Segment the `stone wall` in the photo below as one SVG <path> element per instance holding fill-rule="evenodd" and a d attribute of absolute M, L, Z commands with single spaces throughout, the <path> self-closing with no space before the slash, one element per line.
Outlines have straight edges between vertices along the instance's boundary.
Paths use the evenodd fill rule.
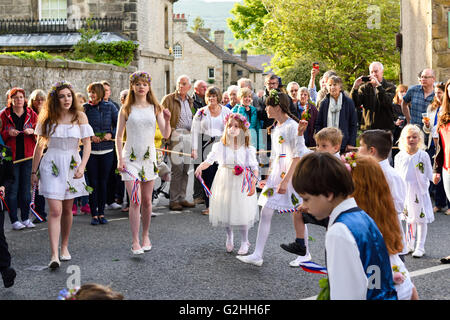
<path fill-rule="evenodd" d="M 1 77 L 0 86 L 0 107 L 3 108 L 6 104 L 6 92 L 13 87 L 23 87 L 28 97 L 34 89 L 42 89 L 46 92 L 50 89 L 53 83 L 58 81 L 65 80 L 71 82 L 76 92 L 81 92 L 87 95 L 86 90 L 88 84 L 97 81 L 106 80 L 111 83 L 112 89 L 112 99 L 118 103 L 120 91 L 129 87 L 129 75 L 137 69 L 134 67 L 122 68 L 111 65 L 103 64 L 93 64 L 75 61 L 64 61 L 60 60 L 48 61 L 25 60 L 10 56 L 0 55 L 0 73 Z"/>
<path fill-rule="evenodd" d="M 448 40 L 448 13 L 450 10 L 450 0 L 434 0 L 432 6 L 432 42 L 433 68 L 436 72 L 437 81 L 447 81 L 450 77 L 450 52 Z"/>

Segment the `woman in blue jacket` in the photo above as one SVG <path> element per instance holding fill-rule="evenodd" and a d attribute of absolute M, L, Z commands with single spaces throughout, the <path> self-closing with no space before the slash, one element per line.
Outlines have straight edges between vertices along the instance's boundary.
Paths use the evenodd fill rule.
<path fill-rule="evenodd" d="M 232 113 L 238 113 L 245 116 L 250 124 L 250 128 L 249 128 L 251 135 L 251 144 L 258 150 L 258 141 L 260 125 L 260 121 L 258 120 L 257 111 L 255 107 L 251 105 L 253 101 L 252 92 L 250 89 L 245 87 L 239 90 L 238 97 L 240 98 L 241 104 L 238 104 L 232 108 Z"/>
<path fill-rule="evenodd" d="M 108 178 L 113 164 L 114 154 L 114 143 L 112 140 L 115 135 L 118 115 L 118 111 L 112 103 L 104 101 L 105 90 L 101 82 L 94 82 L 89 85 L 87 89 L 89 97 L 89 102 L 83 105 L 90 125 L 93 129 L 95 134 L 92 138 L 92 149 L 90 157 L 86 167 L 89 182 L 93 190 L 89 197 L 89 204 L 92 216 L 91 225 L 105 224 L 108 222 L 104 215 Z"/>

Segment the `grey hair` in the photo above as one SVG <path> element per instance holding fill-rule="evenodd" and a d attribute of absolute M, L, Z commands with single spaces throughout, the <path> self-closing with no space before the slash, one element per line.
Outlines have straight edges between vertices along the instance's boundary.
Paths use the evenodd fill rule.
<path fill-rule="evenodd" d="M 189 76 L 187 75 L 180 75 L 177 79 L 176 84 L 180 83 L 182 79 L 187 79 L 190 84 L 191 82 L 191 80 Z"/>
<path fill-rule="evenodd" d="M 288 83 L 286 88 L 288 92 L 290 90 L 291 86 L 296 85 L 300 88 L 300 86 L 297 82 L 293 81 Z"/>
<path fill-rule="evenodd" d="M 378 65 L 381 69 L 383 71 L 384 71 L 384 67 L 382 63 L 377 61 L 373 62 L 372 62 L 369 67 L 369 71 L 373 66 Z"/>
<path fill-rule="evenodd" d="M 206 85 L 206 81 L 202 80 L 197 80 L 196 82 L 195 80 L 194 87 L 195 88 L 197 88 L 203 81 Z"/>
<path fill-rule="evenodd" d="M 244 83 L 245 87 L 247 87 L 251 89 L 253 89 L 252 83 L 251 79 L 247 78 L 240 78 L 237 83 L 240 88 L 242 83 L 243 85 Z"/>
<path fill-rule="evenodd" d="M 237 92 L 239 91 L 239 87 L 236 85 L 232 85 L 228 87 L 227 91 L 229 94 L 234 91 L 238 91 Z"/>
<path fill-rule="evenodd" d="M 299 93 L 300 94 L 302 92 L 307 92 L 308 94 L 309 95 L 310 95 L 309 92 L 308 88 L 304 87 L 303 87 L 299 88 L 298 94 Z"/>

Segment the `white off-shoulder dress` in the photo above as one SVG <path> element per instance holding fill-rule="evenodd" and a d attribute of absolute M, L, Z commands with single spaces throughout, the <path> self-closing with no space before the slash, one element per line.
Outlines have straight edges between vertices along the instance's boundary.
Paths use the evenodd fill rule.
<path fill-rule="evenodd" d="M 39 194 L 48 199 L 61 200 L 66 200 L 88 195 L 84 176 L 79 179 L 74 179 L 76 168 L 81 162 L 81 158 L 79 152 L 79 146 L 80 140 L 94 135 L 92 127 L 88 124 L 58 124 L 53 132 L 51 129 L 47 147 L 47 151 L 42 158 L 39 168 Z M 42 135 L 42 128 L 39 122 L 36 127 L 35 134 Z"/>

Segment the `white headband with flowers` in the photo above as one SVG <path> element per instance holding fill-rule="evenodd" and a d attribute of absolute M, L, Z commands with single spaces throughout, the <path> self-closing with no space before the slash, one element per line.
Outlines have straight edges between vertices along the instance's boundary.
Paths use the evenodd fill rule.
<path fill-rule="evenodd" d="M 250 127 L 250 123 L 248 121 L 246 117 L 238 113 L 230 113 L 225 117 L 224 124 L 225 125 L 227 124 L 230 118 L 234 119 L 239 120 L 243 123 L 246 128 L 248 128 Z"/>

